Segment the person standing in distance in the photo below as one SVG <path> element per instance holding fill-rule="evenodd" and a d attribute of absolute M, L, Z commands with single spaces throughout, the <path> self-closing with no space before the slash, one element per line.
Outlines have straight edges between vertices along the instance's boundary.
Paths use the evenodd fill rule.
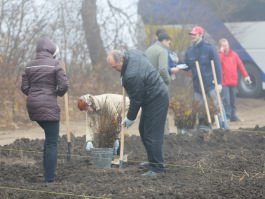
<path fill-rule="evenodd" d="M 198 75 L 195 63 L 198 61 L 200 68 L 203 83 L 206 95 L 210 97 L 216 110 L 219 110 L 217 95 L 215 88 L 212 68 L 211 65 L 211 60 L 213 60 L 215 65 L 216 74 L 218 86 L 217 87 L 218 92 L 221 93 L 222 87 L 222 74 L 220 60 L 217 51 L 215 47 L 204 40 L 204 29 L 200 26 L 195 26 L 189 34 L 192 43 L 187 50 L 185 54 L 185 62 L 188 66 L 187 70 L 192 70 L 192 76 L 194 92 L 194 100 L 198 102 L 201 106 L 203 103 L 203 98 Z M 223 128 L 228 128 L 227 119 L 226 121 L 225 112 L 223 108 L 225 120 L 223 126 L 219 125 Z M 202 116 L 198 121 L 206 121 Z M 202 124 L 198 124 L 203 128 L 209 128 Z M 221 121 L 221 117 L 219 113 L 219 121 Z"/>
<path fill-rule="evenodd" d="M 179 70 L 179 69 L 175 67 L 169 69 L 169 51 L 171 40 L 170 36 L 165 32 L 160 32 L 162 33 L 158 33 L 157 40 L 156 42 L 146 49 L 145 54 L 148 59 L 151 63 L 158 71 L 160 74 L 166 85 L 169 85 L 170 83 L 170 75 L 171 73 L 176 74 Z"/>
<path fill-rule="evenodd" d="M 232 122 L 236 121 L 240 121 L 236 113 L 236 88 L 238 84 L 238 72 L 239 70 L 247 84 L 251 84 L 251 80 L 242 62 L 239 57 L 230 47 L 228 40 L 224 38 L 223 38 L 219 40 L 219 54 L 221 62 L 222 68 L 222 75 L 223 73 L 222 84 L 223 87 L 222 92 L 222 97 L 224 106 L 226 113 L 227 118 Z"/>

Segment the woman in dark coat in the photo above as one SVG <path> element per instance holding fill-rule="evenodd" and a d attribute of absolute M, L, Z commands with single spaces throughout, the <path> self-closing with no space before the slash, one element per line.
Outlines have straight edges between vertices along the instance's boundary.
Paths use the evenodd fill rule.
<path fill-rule="evenodd" d="M 22 80 L 21 89 L 24 94 L 27 95 L 27 108 L 30 119 L 37 122 L 43 129 L 45 133 L 45 138 L 43 154 L 43 162 L 45 182 L 52 182 L 54 181 L 57 162 L 57 147 L 59 132 L 60 109 L 57 102 L 57 96 L 61 97 L 67 92 L 69 83 L 65 73 L 59 62 L 55 59 L 59 51 L 58 47 L 47 37 L 43 37 L 38 40 L 36 50 L 36 58 L 28 63 L 22 76 Z"/>

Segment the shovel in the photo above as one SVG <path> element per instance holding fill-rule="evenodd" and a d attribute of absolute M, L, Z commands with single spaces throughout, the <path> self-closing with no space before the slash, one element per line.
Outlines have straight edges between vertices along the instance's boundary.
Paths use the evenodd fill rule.
<path fill-rule="evenodd" d="M 66 124 L 67 140 L 67 160 L 70 161 L 71 157 L 71 139 L 70 135 L 69 122 L 69 98 L 68 93 L 69 92 L 65 93 L 64 97 L 65 107 Z M 66 72 L 66 68 L 64 63 L 62 63 L 62 66 L 65 72 Z"/>
<path fill-rule="evenodd" d="M 225 121 L 224 118 L 224 113 L 222 107 L 222 103 L 221 99 L 220 94 L 217 87 L 218 86 L 217 84 L 217 80 L 215 67 L 214 62 L 215 61 L 211 60 L 212 71 L 214 80 L 215 88 L 216 93 L 219 107 L 222 121 L 222 128 L 224 128 Z"/>
<path fill-rule="evenodd" d="M 71 157 L 71 139 L 69 125 L 69 101 L 68 94 L 67 92 L 64 96 L 65 102 L 65 106 L 66 120 L 66 124 L 67 140 L 67 160 L 70 161 Z"/>
<path fill-rule="evenodd" d="M 203 98 L 206 111 L 208 122 L 210 126 L 211 129 L 212 127 L 212 123 L 209 109 L 207 100 L 205 91 L 204 86 L 202 79 L 200 68 L 199 63 L 197 60 L 195 63 L 197 71 L 197 72 L 199 79 L 201 90 Z"/>

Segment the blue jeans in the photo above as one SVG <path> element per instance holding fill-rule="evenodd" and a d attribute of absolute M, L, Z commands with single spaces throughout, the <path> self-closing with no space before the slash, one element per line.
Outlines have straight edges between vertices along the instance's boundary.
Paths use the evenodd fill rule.
<path fill-rule="evenodd" d="M 37 122 L 43 129 L 45 133 L 45 137 L 43 155 L 43 160 L 44 176 L 45 182 L 53 182 L 55 177 L 55 173 L 57 165 L 57 148 L 59 133 L 59 121 L 37 121 Z"/>
<path fill-rule="evenodd" d="M 215 90 L 213 89 L 209 91 L 205 94 L 208 96 L 212 99 L 213 103 L 214 106 L 216 110 L 219 110 L 219 107 L 217 95 Z M 222 108 L 224 115 L 224 124 L 221 123 L 222 120 L 221 113 L 218 113 L 218 118 L 220 127 L 226 129 L 228 129 L 228 124 L 225 110 L 223 105 L 222 104 Z M 194 100 L 198 102 L 201 107 L 203 104 L 204 103 L 202 94 L 195 92 L 194 95 Z"/>
<path fill-rule="evenodd" d="M 236 100 L 236 87 L 234 86 L 223 86 L 222 93 L 222 98 L 224 106 L 226 113 L 227 118 L 230 119 L 237 118 L 236 112 L 236 108 L 235 104 Z"/>

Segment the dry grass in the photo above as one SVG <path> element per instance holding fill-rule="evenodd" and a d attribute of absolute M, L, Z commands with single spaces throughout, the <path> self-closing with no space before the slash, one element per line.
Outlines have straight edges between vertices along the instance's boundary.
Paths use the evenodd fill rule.
<path fill-rule="evenodd" d="M 190 129 L 194 128 L 197 122 L 197 117 L 200 121 L 199 120 L 198 123 L 208 125 L 207 116 L 203 105 L 200 106 L 198 102 L 190 100 L 178 98 L 179 97 L 175 97 L 171 99 L 170 106 L 169 106 L 172 111 L 174 115 L 174 121 L 177 128 L 182 129 Z M 219 110 L 215 110 L 213 103 L 209 98 L 208 100 L 208 104 L 211 117 L 211 120 L 214 121 L 214 116 L 218 111 Z"/>
<path fill-rule="evenodd" d="M 175 98 L 173 98 L 170 103 L 170 107 L 173 112 L 174 116 L 174 120 L 176 127 L 178 127 L 180 129 L 193 129 L 196 122 L 196 115 L 198 111 L 198 104 L 197 104 L 193 102 L 188 102 L 187 100 L 183 100 Z"/>
<path fill-rule="evenodd" d="M 121 130 L 121 107 L 116 107 L 114 110 L 105 102 L 102 106 L 97 115 L 93 115 L 91 119 L 91 128 L 93 129 L 94 135 L 94 140 L 96 147 L 103 148 L 112 148 L 115 140 L 117 139 L 119 134 Z"/>

